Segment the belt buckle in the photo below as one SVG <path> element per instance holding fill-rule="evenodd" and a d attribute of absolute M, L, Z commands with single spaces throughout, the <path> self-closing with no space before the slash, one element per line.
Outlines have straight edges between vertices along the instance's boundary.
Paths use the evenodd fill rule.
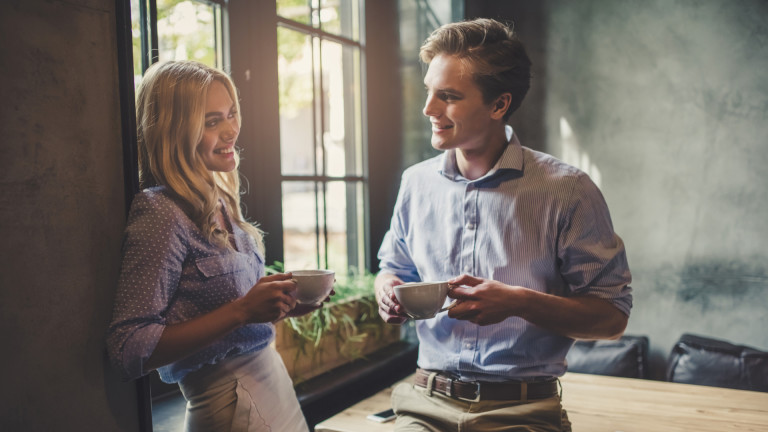
<path fill-rule="evenodd" d="M 481 389 L 481 383 L 477 381 L 473 383 L 477 385 L 475 392 L 475 398 L 471 399 L 462 397 L 456 394 L 456 398 L 463 401 L 472 402 L 478 402 L 480 401 Z"/>

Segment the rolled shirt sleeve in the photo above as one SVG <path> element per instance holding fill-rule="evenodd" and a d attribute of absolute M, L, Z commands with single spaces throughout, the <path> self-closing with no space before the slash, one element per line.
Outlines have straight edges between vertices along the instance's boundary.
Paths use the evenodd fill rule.
<path fill-rule="evenodd" d="M 148 373 L 143 366 L 154 350 L 166 325 L 165 311 L 179 284 L 186 248 L 184 230 L 170 211 L 158 211 L 158 203 L 152 203 L 147 195 L 139 194 L 135 199 L 129 216 L 123 244 L 123 257 L 112 321 L 108 331 L 107 345 L 112 362 L 122 373 L 125 379 L 134 379 Z"/>
<path fill-rule="evenodd" d="M 628 316 L 632 305 L 631 275 L 627 263 L 626 251 L 622 240 L 614 231 L 606 203 L 600 191 L 587 175 L 582 174 L 576 177 L 566 216 L 563 220 L 558 241 L 558 258 L 560 265 L 560 272 L 567 282 L 572 293 L 576 295 L 591 295 L 607 300 Z"/>

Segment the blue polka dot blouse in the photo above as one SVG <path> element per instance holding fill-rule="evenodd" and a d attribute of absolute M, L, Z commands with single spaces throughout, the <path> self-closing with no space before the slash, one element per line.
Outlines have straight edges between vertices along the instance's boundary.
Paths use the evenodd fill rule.
<path fill-rule="evenodd" d="M 166 326 L 188 320 L 215 309 L 244 295 L 264 274 L 264 258 L 251 237 L 232 222 L 236 250 L 224 249 L 209 242 L 198 228 L 163 187 L 155 187 L 137 194 L 132 203 L 124 238 L 122 266 L 111 324 L 108 331 L 107 345 L 111 360 L 126 380 L 137 378 L 149 372 L 144 367 Z M 188 373 L 231 356 L 263 349 L 274 338 L 274 327 L 270 324 L 250 324 L 237 329 L 195 354 L 158 369 L 161 379 L 169 383 L 178 381 Z"/>

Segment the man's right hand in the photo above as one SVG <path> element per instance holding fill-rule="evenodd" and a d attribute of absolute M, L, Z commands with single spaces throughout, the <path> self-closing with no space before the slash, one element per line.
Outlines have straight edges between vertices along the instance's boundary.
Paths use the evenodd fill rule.
<path fill-rule="evenodd" d="M 395 324 L 401 324 L 409 318 L 405 314 L 394 293 L 393 287 L 404 282 L 394 275 L 380 273 L 376 278 L 374 285 L 376 297 L 379 307 L 379 314 L 386 323 Z"/>

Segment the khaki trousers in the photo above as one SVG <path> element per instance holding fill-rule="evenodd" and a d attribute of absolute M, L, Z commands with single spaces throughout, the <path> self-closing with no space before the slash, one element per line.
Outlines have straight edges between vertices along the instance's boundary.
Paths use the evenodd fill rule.
<path fill-rule="evenodd" d="M 208 365 L 184 377 L 179 384 L 187 403 L 185 426 L 185 432 L 267 432 L 307 432 L 308 428 L 303 415 L 291 380 L 279 354 L 270 346 L 257 352 L 242 355 L 227 359 L 214 365 Z"/>
<path fill-rule="evenodd" d="M 491 401 L 469 402 L 454 399 L 433 391 L 430 397 L 425 389 L 406 382 L 395 387 L 392 396 L 392 406 L 398 416 L 395 422 L 395 432 L 492 432 L 508 431 L 533 432 L 570 432 L 571 428 L 566 412 L 562 409 L 560 397 L 524 401 Z"/>

